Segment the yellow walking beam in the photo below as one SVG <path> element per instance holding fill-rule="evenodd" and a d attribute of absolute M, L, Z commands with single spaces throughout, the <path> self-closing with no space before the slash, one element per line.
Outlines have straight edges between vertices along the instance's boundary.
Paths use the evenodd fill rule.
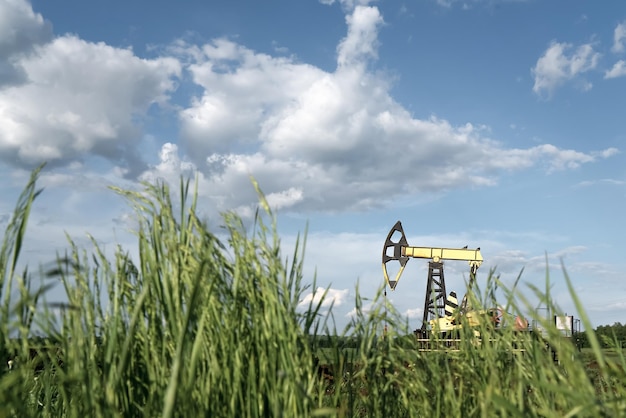
<path fill-rule="evenodd" d="M 483 258 L 480 252 L 480 248 L 476 249 L 471 249 L 463 248 L 459 249 L 449 248 L 414 247 L 409 246 L 403 246 L 401 251 L 403 256 L 415 258 L 420 258 L 431 259 L 435 262 L 440 262 L 440 260 L 456 260 L 467 261 L 482 264 Z"/>
<path fill-rule="evenodd" d="M 483 258 L 479 248 L 475 249 L 459 248 L 413 247 L 409 246 L 400 221 L 398 221 L 391 230 L 388 235 L 383 248 L 382 261 L 382 266 L 384 277 L 390 288 L 394 291 L 409 258 L 418 258 L 429 259 L 435 262 L 440 262 L 443 260 L 451 260 L 468 261 L 470 266 L 470 275 L 472 280 L 475 275 L 477 270 L 483 262 Z M 387 268 L 387 264 L 394 261 L 399 262 L 400 268 L 393 280 L 388 276 Z M 392 239 L 396 236 L 396 240 Z"/>

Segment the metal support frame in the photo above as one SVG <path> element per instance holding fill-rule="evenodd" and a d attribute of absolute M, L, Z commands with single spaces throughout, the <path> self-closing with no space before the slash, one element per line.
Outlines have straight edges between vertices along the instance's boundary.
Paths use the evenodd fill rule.
<path fill-rule="evenodd" d="M 444 272 L 444 267 L 443 263 L 430 261 L 429 264 L 428 279 L 424 307 L 423 320 L 421 330 L 426 331 L 430 320 L 440 318 L 445 315 L 445 302 L 447 293 L 446 292 Z"/>

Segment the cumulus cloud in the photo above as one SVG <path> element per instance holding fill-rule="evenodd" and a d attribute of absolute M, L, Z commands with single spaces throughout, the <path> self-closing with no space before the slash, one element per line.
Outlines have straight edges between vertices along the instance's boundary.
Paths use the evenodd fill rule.
<path fill-rule="evenodd" d="M 548 172 L 566 169 L 575 169 L 586 163 L 594 162 L 600 159 L 608 158 L 620 152 L 615 148 L 608 148 L 604 150 L 590 153 L 585 153 L 569 149 L 561 149 L 549 144 L 545 144 L 528 149 L 528 156 L 534 156 L 539 159 L 544 157 L 548 157 L 549 165 Z"/>
<path fill-rule="evenodd" d="M 611 50 L 615 53 L 622 53 L 625 49 L 624 44 L 626 41 L 626 20 L 615 27 L 614 34 L 614 38 L 613 45 Z"/>
<path fill-rule="evenodd" d="M 8 0 L 0 3 L 0 87 L 20 83 L 25 81 L 26 75 L 16 62 L 20 56 L 31 51 L 34 46 L 49 40 L 52 35 L 51 25 L 43 19 L 41 15 L 34 12 L 30 4 L 22 0 Z"/>
<path fill-rule="evenodd" d="M 496 266 L 499 273 L 511 274 L 509 273 L 518 274 L 521 268 L 523 268 L 531 273 L 544 272 L 546 268 L 546 258 L 547 256 L 548 265 L 555 269 L 560 269 L 561 261 L 568 260 L 568 269 L 576 269 L 582 264 L 576 261 L 579 256 L 588 250 L 587 247 L 574 245 L 549 252 L 545 254 L 537 254 L 533 251 L 532 253 L 520 250 L 503 250 L 495 253 L 489 258 L 489 266 Z"/>
<path fill-rule="evenodd" d="M 360 314 L 367 315 L 374 310 L 375 306 L 373 302 L 363 304 L 358 312 L 356 307 L 350 310 L 345 316 L 347 318 L 353 318 L 357 317 L 357 313 Z"/>
<path fill-rule="evenodd" d="M 378 28 L 384 22 L 378 9 L 374 7 L 357 7 L 352 14 L 347 16 L 346 20 L 348 28 L 348 34 L 341 42 L 338 47 L 338 66 L 341 67 L 361 65 L 368 62 L 368 59 L 377 57 L 378 37 Z"/>
<path fill-rule="evenodd" d="M 404 313 L 404 315 L 411 319 L 422 319 L 423 317 L 423 308 L 414 308 L 410 309 L 407 309 Z"/>
<path fill-rule="evenodd" d="M 4 32 L 0 39 L 0 52 L 23 76 L 23 80 L 13 82 L 0 90 L 0 160 L 18 167 L 28 168 L 45 161 L 55 165 L 67 165 L 80 160 L 86 155 L 92 153 L 126 166 L 130 171 L 141 169 L 141 160 L 135 150 L 135 146 L 140 137 L 138 122 L 152 104 L 164 102 L 175 87 L 173 77 L 180 75 L 181 65 L 176 59 L 167 57 L 148 60 L 136 57 L 131 50 L 115 48 L 102 43 L 90 43 L 71 35 L 47 39 L 48 27 L 40 16 L 33 13 L 32 8 L 24 2 L 15 0 L 0 5 L 6 14 L 0 13 L 0 31 Z"/>
<path fill-rule="evenodd" d="M 619 60 L 619 61 L 615 63 L 611 69 L 605 72 L 604 78 L 606 79 L 610 79 L 615 78 L 626 76 L 626 61 L 624 60 Z"/>
<path fill-rule="evenodd" d="M 284 207 L 289 207 L 299 201 L 303 200 L 303 191 L 299 188 L 292 187 L 287 190 L 275 193 L 271 193 L 265 196 L 269 206 L 276 210 L 280 209 Z"/>
<path fill-rule="evenodd" d="M 548 48 L 538 60 L 531 72 L 534 77 L 534 83 L 533 90 L 536 94 L 550 97 L 555 89 L 567 82 L 576 79 L 582 74 L 593 69 L 597 66 L 600 56 L 593 48 L 592 44 L 583 44 L 574 49 L 572 44 L 566 43 L 552 42 Z M 582 85 L 583 89 L 587 90 L 591 88 L 591 84 L 587 82 L 583 81 Z"/>
<path fill-rule="evenodd" d="M 311 303 L 315 308 L 321 301 L 321 307 L 325 308 L 342 306 L 349 296 L 349 289 L 333 289 L 331 288 L 327 289 L 319 287 L 311 292 L 306 294 L 297 306 L 301 308 L 307 308 Z"/>
<path fill-rule="evenodd" d="M 198 62 L 188 67 L 195 83 L 204 89 L 204 96 L 194 98 L 190 107 L 180 111 L 181 133 L 192 153 L 200 152 L 206 156 L 208 151 L 217 152 L 243 146 L 255 148 L 260 126 L 277 107 L 294 99 L 294 92 L 300 92 L 321 76 L 321 70 L 306 64 L 298 64 L 287 58 L 274 58 L 268 55 L 257 53 L 226 39 L 217 39 L 201 48 L 197 53 L 199 58 Z"/>
<path fill-rule="evenodd" d="M 488 128 L 471 124 L 455 126 L 436 116 L 425 119 L 417 119 L 391 97 L 389 78 L 368 70 L 368 64 L 377 59 L 378 35 L 383 20 L 377 8 L 357 6 L 347 18 L 347 34 L 337 47 L 337 68 L 331 72 L 284 57 L 274 57 L 256 52 L 227 39 L 218 39 L 201 47 L 187 46 L 187 54 L 195 58 L 189 69 L 195 83 L 204 91 L 179 113 L 184 143 L 195 166 L 205 174 L 211 189 L 221 202 L 253 214 L 250 202 L 256 199 L 248 177 L 253 176 L 272 199 L 276 199 L 276 206 L 285 209 L 338 211 L 367 209 L 381 204 L 378 197 L 382 189 L 394 194 L 444 191 L 455 188 L 496 185 L 499 172 L 522 170 L 542 163 L 548 171 L 574 168 L 609 156 L 615 149 L 586 153 L 545 144 L 526 149 L 511 149 L 490 138 Z M 579 52 L 581 58 L 569 57 L 571 71 L 577 73 L 586 70 L 589 53 Z"/>
<path fill-rule="evenodd" d="M 165 143 L 162 147 L 159 154 L 160 162 L 155 166 L 141 174 L 140 180 L 153 183 L 161 180 L 170 183 L 175 183 L 181 177 L 192 177 L 197 173 L 197 169 L 194 164 L 186 160 L 182 160 L 178 154 L 178 145 L 171 143 Z"/>
<path fill-rule="evenodd" d="M 7 0 L 0 3 L 0 55 L 7 56 L 16 52 L 22 52 L 31 48 L 33 44 L 37 44 L 50 38 L 51 36 L 51 28 L 50 24 L 46 22 L 40 14 L 34 12 L 31 5 L 27 2 L 22 0 Z"/>
<path fill-rule="evenodd" d="M 383 189 L 391 200 L 396 195 L 495 185 L 502 171 L 518 171 L 542 164 L 549 171 L 574 168 L 610 156 L 616 149 L 584 152 L 543 144 L 527 149 L 511 149 L 489 136 L 489 128 L 469 123 L 456 126 L 439 117 L 418 119 L 391 97 L 390 77 L 370 70 L 378 55 L 378 33 L 384 22 L 379 10 L 362 2 L 342 2 L 353 7 L 346 16 L 347 34 L 338 44 L 336 70 L 328 72 L 290 57 L 277 57 L 257 52 L 226 38 L 215 39 L 201 47 L 178 42 L 168 50 L 169 55 L 147 60 L 137 57 L 132 50 L 88 42 L 71 35 L 46 38 L 46 23 L 28 7 L 13 7 L 24 17 L 7 23 L 16 27 L 21 20 L 32 33 L 19 49 L 25 53 L 11 55 L 27 81 L 0 90 L 0 160 L 25 169 L 44 160 L 70 168 L 92 155 L 108 158 L 127 177 L 148 180 L 164 179 L 176 183 L 180 175 L 198 177 L 200 195 L 211 199 L 216 211 L 235 209 L 242 214 L 253 214 L 257 197 L 249 176 L 258 180 L 271 206 L 280 210 L 344 211 L 363 210 L 383 205 L 379 197 Z M 136 150 L 141 137 L 141 120 L 152 105 L 166 103 L 182 74 L 183 64 L 200 92 L 178 111 L 181 141 L 163 144 L 156 164 L 148 167 Z M 558 54 L 568 65 L 556 65 L 576 75 L 595 65 L 595 52 L 584 46 L 567 56 L 565 44 Z"/>

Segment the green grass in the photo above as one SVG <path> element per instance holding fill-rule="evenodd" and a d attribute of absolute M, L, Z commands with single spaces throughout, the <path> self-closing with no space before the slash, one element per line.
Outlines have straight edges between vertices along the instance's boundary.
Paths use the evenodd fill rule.
<path fill-rule="evenodd" d="M 141 225 L 137 237 L 140 258 L 133 261 L 122 247 L 110 258 L 96 246 L 90 254 L 69 241 L 69 250 L 46 272 L 42 288 L 29 270 L 16 271 L 31 207 L 38 194 L 36 170 L 19 200 L 3 239 L 0 261 L 0 417 L 142 417 L 296 417 L 319 416 L 375 417 L 505 417 L 622 416 L 626 415 L 626 377 L 623 356 L 606 355 L 591 331 L 587 336 L 592 348 L 581 353 L 549 324 L 543 326 L 549 331 L 544 340 L 509 330 L 493 330 L 487 322 L 478 328 L 483 341 L 479 342 L 469 328 L 462 332 L 459 352 L 419 352 L 404 321 L 379 295 L 372 300 L 374 308 L 365 313 L 361 297 L 355 299 L 356 314 L 346 329 L 336 331 L 331 314 L 321 315 L 321 301 L 299 310 L 298 305 L 313 278 L 303 277 L 304 236 L 290 255 L 283 255 L 274 217 L 260 193 L 260 209 L 253 226 L 247 227 L 233 213 L 224 213 L 222 240 L 197 216 L 195 195 L 183 181 L 174 195 L 165 185 L 146 185 L 140 193 L 114 189 L 135 209 Z M 472 293 L 472 307 L 491 306 L 500 282 L 492 271 L 483 290 Z M 523 297 L 513 289 L 504 289 L 509 312 L 532 311 Z M 51 285 L 63 286 L 67 302 L 59 306 L 45 302 L 45 295 Z M 320 362 L 332 365 L 333 381 L 317 375 Z M 556 313 L 549 295 L 530 287 Z M 591 329 L 584 311 L 572 290 L 586 329 Z M 561 362 L 555 363 L 546 342 L 555 349 Z M 386 336 L 381 332 L 386 324 L 390 328 Z"/>

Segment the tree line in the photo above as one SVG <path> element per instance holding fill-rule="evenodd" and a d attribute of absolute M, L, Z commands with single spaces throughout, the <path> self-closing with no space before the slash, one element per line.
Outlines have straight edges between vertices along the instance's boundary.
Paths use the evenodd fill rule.
<path fill-rule="evenodd" d="M 626 348 L 626 325 L 616 321 L 613 325 L 603 325 L 599 326 L 594 330 L 597 336 L 599 341 L 603 348 Z M 585 348 L 590 347 L 589 341 L 585 332 L 579 332 L 574 335 L 580 348 Z"/>

